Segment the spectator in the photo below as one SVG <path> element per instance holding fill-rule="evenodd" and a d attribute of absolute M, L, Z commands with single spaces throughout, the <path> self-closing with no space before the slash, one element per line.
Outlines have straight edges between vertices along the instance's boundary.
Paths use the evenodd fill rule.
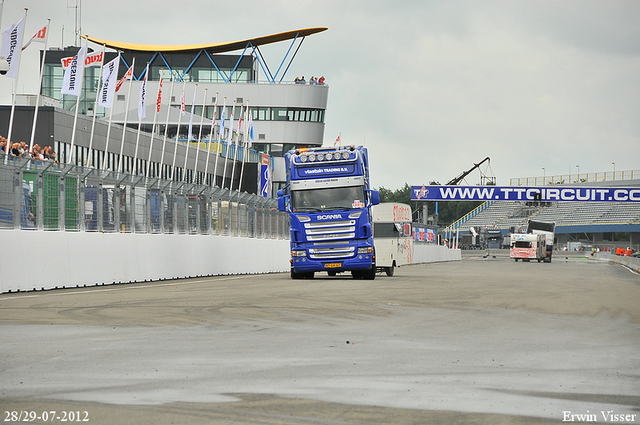
<path fill-rule="evenodd" d="M 318 84 L 320 85 L 324 85 L 325 83 L 325 78 L 326 77 L 322 76 L 318 79 Z"/>

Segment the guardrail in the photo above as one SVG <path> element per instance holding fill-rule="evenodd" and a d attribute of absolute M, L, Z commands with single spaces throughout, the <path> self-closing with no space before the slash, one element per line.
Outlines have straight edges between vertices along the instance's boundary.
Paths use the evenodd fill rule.
<path fill-rule="evenodd" d="M 620 181 L 622 186 L 624 180 L 632 180 L 640 178 L 640 170 L 625 170 L 623 171 L 600 172 L 592 173 L 581 173 L 554 175 L 533 177 L 519 178 L 514 178 L 510 179 L 509 186 L 530 186 L 563 185 L 586 183 L 593 182 L 616 181 Z"/>
<path fill-rule="evenodd" d="M 166 180 L 110 171 L 29 159 L 21 159 L 9 165 L 0 164 L 0 229 L 11 229 L 80 232 L 217 235 L 280 239 L 289 239 L 288 216 L 278 211 L 276 200 L 241 192 L 184 181 Z"/>

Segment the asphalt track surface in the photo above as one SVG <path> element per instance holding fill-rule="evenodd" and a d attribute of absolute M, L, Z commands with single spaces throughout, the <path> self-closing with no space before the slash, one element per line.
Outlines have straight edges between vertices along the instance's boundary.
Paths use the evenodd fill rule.
<path fill-rule="evenodd" d="M 379 275 L 373 282 L 338 276 L 294 281 L 285 274 L 230 276 L 0 295 L 0 421 L 12 422 L 11 412 L 33 412 L 34 423 L 64 423 L 62 415 L 80 417 L 90 424 L 537 424 L 560 423 L 570 415 L 605 422 L 603 414 L 613 412 L 626 423 L 640 423 L 640 277 L 620 266 L 598 261 L 557 258 L 550 264 L 516 262 L 494 257 L 463 258 L 461 262 L 409 266 L 397 269 L 394 277 Z M 54 412 L 57 417 L 44 422 L 43 412 Z"/>

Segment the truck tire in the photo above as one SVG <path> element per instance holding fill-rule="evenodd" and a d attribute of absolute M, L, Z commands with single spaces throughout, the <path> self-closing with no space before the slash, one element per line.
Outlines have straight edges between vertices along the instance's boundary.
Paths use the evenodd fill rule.
<path fill-rule="evenodd" d="M 299 273 L 295 272 L 293 268 L 291 268 L 291 279 L 302 279 L 306 276 L 305 275 L 304 273 Z"/>
<path fill-rule="evenodd" d="M 367 270 L 363 271 L 362 274 L 363 279 L 368 280 L 374 280 L 376 276 L 376 267 L 374 266 Z"/>
<path fill-rule="evenodd" d="M 392 266 L 390 267 L 386 267 L 385 270 L 386 275 L 390 277 L 394 275 L 394 267 Z"/>

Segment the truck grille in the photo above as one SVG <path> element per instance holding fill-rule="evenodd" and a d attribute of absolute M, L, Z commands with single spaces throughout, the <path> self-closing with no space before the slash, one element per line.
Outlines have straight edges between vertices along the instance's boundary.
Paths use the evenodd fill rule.
<path fill-rule="evenodd" d="M 341 239 L 351 239 L 355 238 L 355 220 L 344 220 L 342 221 L 305 223 L 305 233 L 308 241 L 323 241 Z"/>
<path fill-rule="evenodd" d="M 355 247 L 345 246 L 347 247 L 325 248 L 315 248 L 309 249 L 309 255 L 311 259 L 332 259 L 354 257 Z"/>

